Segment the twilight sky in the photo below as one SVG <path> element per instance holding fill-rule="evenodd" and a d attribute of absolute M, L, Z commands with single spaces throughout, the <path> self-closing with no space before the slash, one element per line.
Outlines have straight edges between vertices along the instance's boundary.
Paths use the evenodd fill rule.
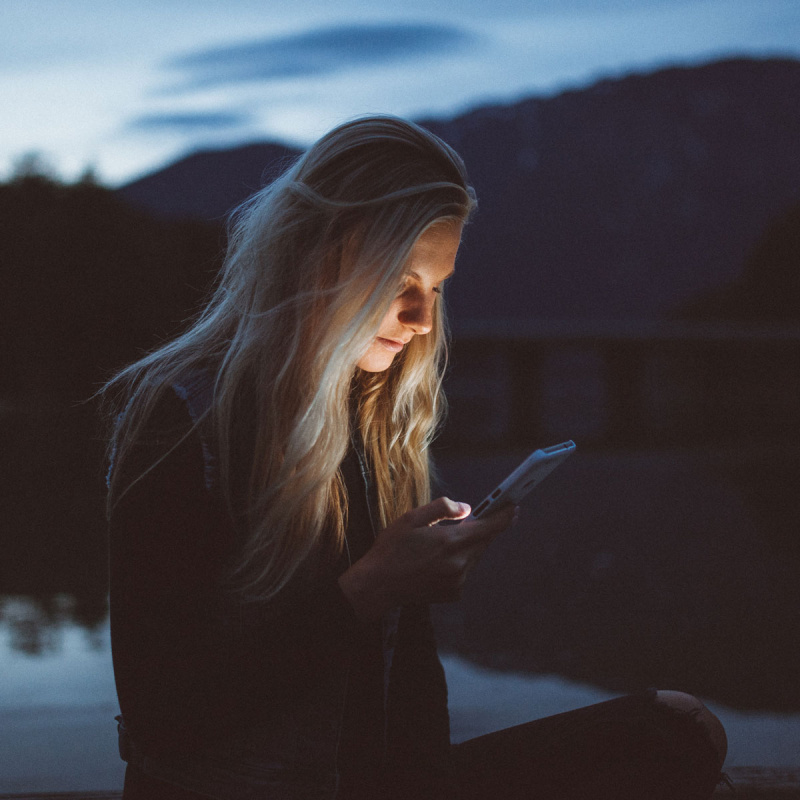
<path fill-rule="evenodd" d="M 692 64 L 732 55 L 800 57 L 800 0 L 401 0 L 339 0 L 335 3 L 305 0 L 17 0 L 0 0 L 0 179 L 5 179 L 22 154 L 38 151 L 68 180 L 92 165 L 103 181 L 117 185 L 199 148 L 227 146 L 268 137 L 305 145 L 342 120 L 362 113 L 387 112 L 411 117 L 451 115 L 486 102 L 509 102 L 531 94 L 550 94 L 608 77 L 675 64 Z"/>

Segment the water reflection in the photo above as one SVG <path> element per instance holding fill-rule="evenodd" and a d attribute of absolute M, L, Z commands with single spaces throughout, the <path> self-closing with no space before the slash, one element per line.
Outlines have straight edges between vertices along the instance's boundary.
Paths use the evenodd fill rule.
<path fill-rule="evenodd" d="M 59 593 L 55 594 L 31 596 L 0 596 L 0 624 L 7 635 L 7 645 L 9 649 L 33 656 L 59 652 L 62 647 L 65 628 L 77 625 L 83 630 L 88 649 L 99 651 L 105 646 L 105 633 L 108 611 L 108 599 L 94 595 L 80 596 Z"/>
<path fill-rule="evenodd" d="M 0 753 L 4 754 L 0 777 L 0 792 L 88 791 L 121 788 L 124 765 L 118 757 L 114 717 L 118 712 L 112 669 L 107 618 L 92 629 L 82 628 L 74 621 L 79 600 L 65 593 L 46 597 L 0 596 L 0 661 L 4 673 L 0 686 Z M 451 725 L 454 741 L 602 700 L 619 693 L 554 675 L 525 675 L 482 669 L 452 654 L 442 655 L 448 682 Z M 742 713 L 713 702 L 709 705 L 723 721 L 729 736 L 729 765 L 758 764 L 765 766 L 797 766 L 800 749 L 800 714 Z"/>
<path fill-rule="evenodd" d="M 518 526 L 495 541 L 470 576 L 460 603 L 438 605 L 435 616 L 439 647 L 487 666 L 530 673 L 553 673 L 613 690 L 632 691 L 649 686 L 677 688 L 742 709 L 800 712 L 800 685 L 796 680 L 800 666 L 800 547 L 796 524 L 800 516 L 800 448 L 754 448 L 582 451 L 530 498 Z M 60 649 L 66 631 L 96 647 L 107 626 L 107 557 L 105 547 L 79 561 L 65 558 L 69 536 L 53 536 L 37 545 L 18 533 L 12 539 L 39 572 L 24 573 L 16 559 L 14 573 L 1 583 L 0 628 L 8 656 L 15 651 L 41 657 Z M 457 454 L 439 460 L 442 493 L 473 500 L 486 494 L 492 476 L 507 474 L 525 453 L 486 454 L 467 458 Z"/>

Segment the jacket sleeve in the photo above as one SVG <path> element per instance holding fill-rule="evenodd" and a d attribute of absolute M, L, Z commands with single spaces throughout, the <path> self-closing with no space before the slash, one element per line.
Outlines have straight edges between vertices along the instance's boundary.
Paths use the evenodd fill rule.
<path fill-rule="evenodd" d="M 110 579 L 112 647 L 118 694 L 125 724 L 138 748 L 148 755 L 189 753 L 210 744 L 247 722 L 266 706 L 290 702 L 295 692 L 322 671 L 347 660 L 351 645 L 362 633 L 359 622 L 339 588 L 334 572 L 323 574 L 311 589 L 289 589 L 270 602 L 233 614 L 221 585 L 223 570 L 233 554 L 236 541 L 233 523 L 219 494 L 205 486 L 203 445 L 182 401 L 170 395 L 157 408 L 160 429 L 169 433 L 147 436 L 119 466 L 121 486 L 131 485 L 119 498 L 110 516 Z"/>
<path fill-rule="evenodd" d="M 454 796 L 455 786 L 450 752 L 450 733 L 445 674 L 438 656 L 429 607 L 425 605 L 403 606 L 398 626 L 397 641 L 390 682 L 388 713 L 388 762 L 398 797 L 443 798 Z"/>

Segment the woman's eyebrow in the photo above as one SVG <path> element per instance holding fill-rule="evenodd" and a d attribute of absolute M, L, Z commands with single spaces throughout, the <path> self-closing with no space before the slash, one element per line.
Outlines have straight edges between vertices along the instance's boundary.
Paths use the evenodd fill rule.
<path fill-rule="evenodd" d="M 422 283 L 422 278 L 418 272 L 411 270 L 407 273 L 407 275 L 414 278 Z M 439 282 L 443 282 L 449 278 L 455 273 L 455 269 L 451 269 Z"/>

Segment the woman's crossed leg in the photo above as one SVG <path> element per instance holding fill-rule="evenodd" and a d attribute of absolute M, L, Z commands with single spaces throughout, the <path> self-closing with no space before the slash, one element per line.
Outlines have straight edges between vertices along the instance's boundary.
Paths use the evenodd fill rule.
<path fill-rule="evenodd" d="M 498 798 L 508 800 L 704 800 L 710 797 L 719 781 L 727 747 L 724 730 L 718 719 L 696 698 L 680 692 L 650 690 L 538 720 L 472 739 L 453 746 L 462 796 L 471 800 Z"/>

